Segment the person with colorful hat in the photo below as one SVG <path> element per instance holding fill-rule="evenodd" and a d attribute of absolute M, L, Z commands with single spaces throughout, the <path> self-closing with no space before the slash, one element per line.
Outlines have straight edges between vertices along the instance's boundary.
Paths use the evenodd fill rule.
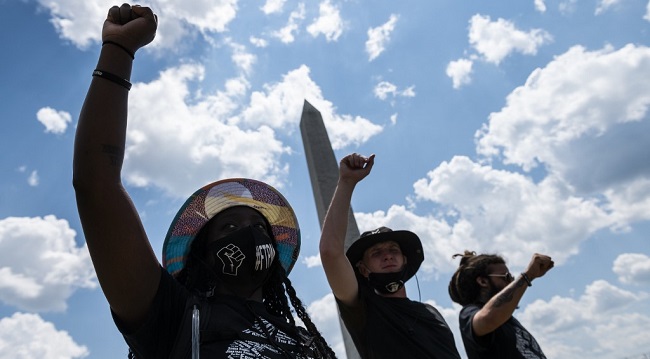
<path fill-rule="evenodd" d="M 146 359 L 171 358 L 335 358 L 334 353 L 312 322 L 288 278 L 300 251 L 300 231 L 295 213 L 281 193 L 265 183 L 250 179 L 236 178 L 217 181 L 197 190 L 184 204 L 172 222 L 164 242 L 162 266 L 155 255 L 136 210 L 121 182 L 121 167 L 124 157 L 127 119 L 128 81 L 135 52 L 153 40 L 157 26 L 157 16 L 147 7 L 124 4 L 110 9 L 102 31 L 103 45 L 93 79 L 80 114 L 75 141 L 73 182 L 83 231 L 99 282 L 110 306 L 114 320 L 129 346 L 129 357 Z M 294 319 L 294 311 L 306 328 L 298 325 Z"/>
<path fill-rule="evenodd" d="M 455 254 L 452 258 L 461 257 L 460 264 L 450 281 L 448 288 L 449 294 L 453 301 L 463 306 L 459 314 L 459 325 L 465 349 L 469 359 L 545 359 L 546 357 L 537 341 L 532 335 L 513 315 L 528 287 L 532 286 L 533 280 L 543 276 L 555 266 L 550 256 L 537 253 L 533 255 L 525 271 L 515 277 L 510 272 L 503 257 L 495 254 L 476 254 L 476 252 L 466 250 L 463 254 Z"/>
<path fill-rule="evenodd" d="M 344 157 L 340 162 L 338 182 L 323 224 L 320 242 L 320 254 L 323 267 L 329 284 L 336 299 L 342 319 L 361 357 L 365 359 L 392 358 L 460 358 L 452 333 L 439 311 L 431 305 L 408 299 L 404 284 L 415 275 L 424 259 L 422 244 L 417 234 L 404 230 L 394 230 L 384 227 L 365 232 L 345 251 L 345 240 L 348 222 L 348 213 L 353 192 L 357 184 L 371 172 L 375 156 L 365 157 L 355 153 Z"/>

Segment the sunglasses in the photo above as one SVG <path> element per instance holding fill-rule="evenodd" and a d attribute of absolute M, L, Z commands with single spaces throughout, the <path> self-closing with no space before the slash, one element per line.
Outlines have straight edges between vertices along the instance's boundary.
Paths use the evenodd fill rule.
<path fill-rule="evenodd" d="M 486 276 L 493 277 L 500 277 L 504 278 L 504 280 L 508 282 L 511 282 L 515 279 L 514 278 L 511 273 L 507 272 L 504 274 L 489 274 Z"/>

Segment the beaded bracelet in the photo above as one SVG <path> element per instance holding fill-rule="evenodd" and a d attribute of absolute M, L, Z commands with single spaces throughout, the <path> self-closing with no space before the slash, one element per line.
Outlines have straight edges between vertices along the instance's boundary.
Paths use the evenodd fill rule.
<path fill-rule="evenodd" d="M 532 282 L 524 272 L 522 272 L 521 275 L 522 277 L 526 282 L 529 288 L 530 287 L 532 286 Z"/>
<path fill-rule="evenodd" d="M 92 76 L 95 76 L 100 77 L 115 83 L 127 89 L 127 91 L 131 89 L 132 85 L 129 81 L 111 73 L 106 72 L 102 70 L 96 69 L 92 72 Z"/>
<path fill-rule="evenodd" d="M 126 52 L 133 60 L 134 58 L 134 53 L 128 49 L 124 46 L 118 43 L 113 41 L 107 40 L 102 43 L 102 47 L 103 46 L 107 44 L 111 44 L 116 46 L 120 48 Z"/>

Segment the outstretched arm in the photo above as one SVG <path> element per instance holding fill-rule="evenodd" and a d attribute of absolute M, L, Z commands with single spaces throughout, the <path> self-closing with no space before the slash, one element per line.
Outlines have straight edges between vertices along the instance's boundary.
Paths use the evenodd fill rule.
<path fill-rule="evenodd" d="M 544 275 L 555 265 L 549 256 L 535 253 L 533 256 L 525 272 L 521 275 L 515 278 L 515 280 L 502 290 L 491 298 L 474 316 L 472 322 L 473 331 L 476 336 L 482 336 L 492 332 L 502 325 L 511 317 L 518 305 L 529 284 L 524 275 L 531 281 Z"/>
<path fill-rule="evenodd" d="M 121 183 L 121 169 L 124 156 L 127 118 L 128 92 L 127 88 L 105 77 L 94 76 L 81 110 L 74 144 L 73 182 L 81 222 L 92 260 L 102 289 L 114 313 L 129 327 L 136 328 L 142 323 L 148 308 L 156 292 L 160 277 L 159 263 L 150 245 L 137 212 Z M 157 18 L 149 8 L 125 4 L 120 7 L 115 6 L 110 9 L 102 31 L 102 40 L 109 43 L 103 45 L 97 65 L 97 69 L 126 80 L 130 79 L 133 53 L 153 40 L 157 26 Z"/>
<path fill-rule="evenodd" d="M 357 183 L 367 176 L 370 172 L 374 163 L 374 154 L 367 158 L 357 154 L 349 154 L 340 161 L 339 178 L 334 194 L 324 221 L 320 243 L 320 253 L 323 266 L 327 279 L 335 297 L 345 304 L 352 305 L 356 303 L 358 295 L 358 285 L 352 265 L 347 259 L 344 248 L 348 222 L 348 215 L 353 191 Z"/>

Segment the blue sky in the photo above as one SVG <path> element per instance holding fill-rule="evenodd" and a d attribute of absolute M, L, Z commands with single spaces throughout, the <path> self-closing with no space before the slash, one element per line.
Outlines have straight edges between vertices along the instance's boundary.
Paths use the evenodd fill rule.
<path fill-rule="evenodd" d="M 302 253 L 290 277 L 312 317 L 341 358 L 345 357 L 334 305 L 318 256 L 319 227 L 298 125 L 305 98 L 321 111 L 338 159 L 351 152 L 377 155 L 373 173 L 358 186 L 352 202 L 361 231 L 384 225 L 416 232 L 424 243 L 426 257 L 416 281 L 407 283 L 409 297 L 433 303 L 446 316 L 464 356 L 457 328 L 458 307 L 447 297 L 447 282 L 459 263 L 450 256 L 466 249 L 503 254 L 513 274 L 523 270 L 534 251 L 551 255 L 557 266 L 528 290 L 515 315 L 536 337 L 549 358 L 633 358 L 650 353 L 650 145 L 650 4 L 649 0 L 405 1 L 266 1 L 208 0 L 173 2 L 155 0 L 148 3 L 160 17 L 159 31 L 152 45 L 137 52 L 133 72 L 124 180 L 158 255 L 170 221 L 185 198 L 197 188 L 216 179 L 239 176 L 261 179 L 279 188 L 294 206 L 302 227 Z M 112 2 L 71 0 L 0 0 L 0 118 L 3 128 L 0 137 L 0 358 L 126 358 L 126 346 L 112 321 L 85 247 L 71 184 L 72 145 L 79 112 L 99 53 L 101 24 Z"/>

